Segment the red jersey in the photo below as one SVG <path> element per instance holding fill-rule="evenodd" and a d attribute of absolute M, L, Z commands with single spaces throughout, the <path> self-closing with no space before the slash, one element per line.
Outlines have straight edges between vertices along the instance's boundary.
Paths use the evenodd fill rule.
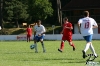
<path fill-rule="evenodd" d="M 63 34 L 65 36 L 73 35 L 72 34 L 72 30 L 68 29 L 69 28 L 64 28 L 65 26 L 68 27 L 72 27 L 72 24 L 70 22 L 66 22 L 68 23 L 63 24 L 63 29 L 64 27 Z"/>
<path fill-rule="evenodd" d="M 28 35 L 32 35 L 32 29 L 31 28 L 27 28 L 27 33 Z"/>

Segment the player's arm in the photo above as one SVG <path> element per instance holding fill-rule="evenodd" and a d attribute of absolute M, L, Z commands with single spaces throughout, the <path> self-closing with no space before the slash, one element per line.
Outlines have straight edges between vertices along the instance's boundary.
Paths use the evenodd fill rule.
<path fill-rule="evenodd" d="M 79 32 L 81 35 L 80 27 L 80 23 L 78 21 L 78 25 L 77 23 Z"/>
<path fill-rule="evenodd" d="M 36 31 L 34 31 L 34 38 L 36 34 Z"/>
<path fill-rule="evenodd" d="M 72 30 L 73 28 L 71 23 L 68 28 L 66 25 L 65 28 Z"/>
<path fill-rule="evenodd" d="M 46 30 L 44 26 L 42 27 L 43 33 L 40 34 L 42 35 L 46 33 Z"/>
<path fill-rule="evenodd" d="M 93 24 L 93 28 L 97 28 L 98 26 L 99 25 L 95 26 Z"/>
<path fill-rule="evenodd" d="M 61 34 L 63 34 L 64 28 L 64 26 L 62 30 L 60 33 Z"/>
<path fill-rule="evenodd" d="M 72 27 L 64 27 L 71 30 L 74 28 Z"/>
<path fill-rule="evenodd" d="M 34 38 L 36 34 L 36 30 L 34 25 L 33 32 Z"/>
<path fill-rule="evenodd" d="M 98 28 L 98 26 L 95 20 L 94 21 L 93 28 Z"/>

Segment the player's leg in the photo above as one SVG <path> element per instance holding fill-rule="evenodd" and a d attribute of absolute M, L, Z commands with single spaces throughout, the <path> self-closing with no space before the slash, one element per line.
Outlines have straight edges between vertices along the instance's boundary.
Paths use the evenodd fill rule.
<path fill-rule="evenodd" d="M 27 43 L 29 40 L 29 35 L 27 33 Z"/>
<path fill-rule="evenodd" d="M 38 36 L 35 36 L 34 39 L 35 51 L 35 53 L 38 53 L 37 46 Z"/>
<path fill-rule="evenodd" d="M 43 39 L 44 41 L 44 36 L 42 36 L 41 35 L 40 40 L 43 50 L 43 52 L 46 52 L 44 45 Z"/>
<path fill-rule="evenodd" d="M 90 49 L 96 58 L 97 57 L 98 57 L 92 44 L 91 42 L 90 47 Z"/>
<path fill-rule="evenodd" d="M 57 50 L 60 52 L 62 52 L 64 48 L 64 43 L 66 39 L 66 37 L 64 36 L 62 36 L 61 44 L 60 45 L 60 49 Z"/>
<path fill-rule="evenodd" d="M 72 36 L 67 36 L 67 40 L 69 43 L 69 45 L 73 47 L 73 51 L 75 51 L 75 46 L 73 42 L 72 41 Z"/>
<path fill-rule="evenodd" d="M 90 44 L 90 49 L 95 56 L 96 58 L 97 56 L 97 55 L 94 48 L 92 44 L 92 42 Z M 92 35 L 91 34 L 89 39 L 92 41 Z"/>
<path fill-rule="evenodd" d="M 66 41 L 62 40 L 61 39 L 60 49 L 57 50 L 60 52 L 62 52 L 64 48 L 64 42 Z"/>
<path fill-rule="evenodd" d="M 31 39 L 31 35 L 29 35 L 29 43 Z"/>
<path fill-rule="evenodd" d="M 86 57 L 86 53 L 87 51 L 90 47 L 92 39 L 92 35 L 87 35 L 89 36 L 84 36 L 84 38 L 86 41 L 86 45 L 84 50 L 82 50 L 83 56 L 84 59 Z"/>

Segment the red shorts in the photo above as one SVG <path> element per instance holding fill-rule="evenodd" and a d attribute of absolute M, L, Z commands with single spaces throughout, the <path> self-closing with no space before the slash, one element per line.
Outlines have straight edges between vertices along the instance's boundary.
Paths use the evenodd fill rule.
<path fill-rule="evenodd" d="M 27 37 L 31 37 L 31 35 L 29 34 L 27 34 Z"/>
<path fill-rule="evenodd" d="M 62 40 L 67 40 L 69 42 L 73 41 L 72 40 L 72 35 L 66 36 L 63 35 L 62 38 Z"/>

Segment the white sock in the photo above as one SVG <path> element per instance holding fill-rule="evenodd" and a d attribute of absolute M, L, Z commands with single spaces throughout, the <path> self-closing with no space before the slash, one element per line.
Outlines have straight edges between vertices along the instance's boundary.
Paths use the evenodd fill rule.
<path fill-rule="evenodd" d="M 90 49 L 95 56 L 97 56 L 97 55 L 93 46 L 91 42 Z"/>
<path fill-rule="evenodd" d="M 35 52 L 37 52 L 37 44 L 33 44 L 35 45 Z"/>
<path fill-rule="evenodd" d="M 41 43 L 43 50 L 44 52 L 45 50 L 44 43 L 42 41 Z"/>
<path fill-rule="evenodd" d="M 87 43 L 84 50 L 85 52 L 89 49 L 90 45 L 90 43 Z"/>

